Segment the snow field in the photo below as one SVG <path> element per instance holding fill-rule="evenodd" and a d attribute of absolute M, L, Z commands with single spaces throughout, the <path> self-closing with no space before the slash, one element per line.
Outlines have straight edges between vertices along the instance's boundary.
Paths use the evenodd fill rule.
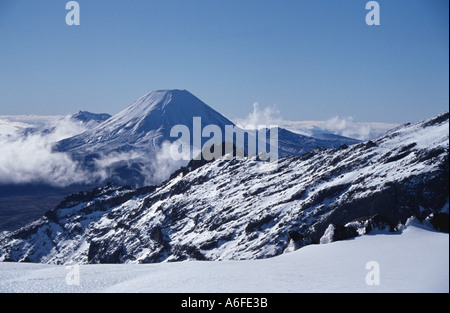
<path fill-rule="evenodd" d="M 69 268 L 62 266 L 21 263 L 0 263 L 0 292 L 38 293 L 43 292 L 59 293 L 76 292 L 123 292 L 214 293 L 219 292 L 254 293 L 345 292 L 425 292 L 434 293 L 449 292 L 449 235 L 428 230 L 415 226 L 409 226 L 402 233 L 367 235 L 349 240 L 320 245 L 310 245 L 299 250 L 269 259 L 242 261 L 220 261 L 212 262 L 190 261 L 174 263 L 102 265 L 82 265 Z M 375 261 L 379 266 L 379 285 L 368 285 L 366 281 L 372 277 L 372 269 L 366 269 L 367 262 Z M 79 275 L 79 285 L 69 285 L 74 282 L 73 275 Z"/>

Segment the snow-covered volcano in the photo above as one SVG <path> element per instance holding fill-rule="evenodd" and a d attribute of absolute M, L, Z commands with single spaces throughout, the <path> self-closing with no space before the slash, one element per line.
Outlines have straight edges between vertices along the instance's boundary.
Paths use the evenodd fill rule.
<path fill-rule="evenodd" d="M 213 124 L 223 128 L 227 125 L 234 125 L 232 122 L 187 91 L 183 90 L 159 90 L 148 93 L 120 112 L 91 130 L 80 135 L 63 141 L 57 146 L 60 151 L 74 151 L 78 149 L 119 150 L 129 145 L 138 144 L 142 149 L 145 144 L 147 149 L 159 147 L 164 140 L 171 140 L 170 133 L 171 128 L 176 125 L 185 125 L 192 129 L 193 125 L 193 117 L 201 117 L 203 126 Z"/>
<path fill-rule="evenodd" d="M 64 140 L 55 145 L 55 151 L 69 153 L 71 157 L 93 171 L 97 171 L 100 163 L 108 165 L 107 174 L 103 175 L 103 180 L 138 186 L 144 183 L 161 183 L 161 177 L 168 178 L 170 172 L 167 168 L 175 170 L 188 162 L 171 162 L 170 158 L 166 157 L 162 166 L 156 164 L 167 151 L 162 151 L 164 143 L 171 143 L 180 138 L 171 135 L 172 128 L 177 125 L 183 125 L 191 132 L 187 145 L 194 149 L 195 138 L 196 134 L 200 136 L 200 146 L 195 146 L 198 153 L 210 138 L 205 136 L 201 131 L 208 125 L 215 125 L 222 133 L 222 137 L 214 138 L 216 143 L 232 140 L 235 145 L 238 134 L 250 138 L 256 138 L 255 131 L 246 131 L 238 127 L 231 121 L 190 93 L 185 90 L 159 90 L 148 93 L 117 114 L 82 134 Z M 330 148 L 336 148 L 344 144 L 351 145 L 359 142 L 353 139 L 339 136 L 324 139 L 305 136 L 278 128 L 278 156 L 297 156 L 312 150 L 317 147 Z M 236 134 L 232 137 L 226 136 L 226 126 L 232 126 Z M 157 172 L 161 167 L 165 169 L 165 176 Z M 191 151 L 191 157 L 196 156 L 196 152 Z"/>

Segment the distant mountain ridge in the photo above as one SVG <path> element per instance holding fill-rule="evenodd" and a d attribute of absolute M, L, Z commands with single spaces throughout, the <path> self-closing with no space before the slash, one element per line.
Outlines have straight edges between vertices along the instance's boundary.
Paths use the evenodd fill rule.
<path fill-rule="evenodd" d="M 71 118 L 85 123 L 90 121 L 94 121 L 101 122 L 105 121 L 111 117 L 111 115 L 106 113 L 99 113 L 99 114 L 86 111 L 80 111 L 77 113 L 72 115 Z"/>

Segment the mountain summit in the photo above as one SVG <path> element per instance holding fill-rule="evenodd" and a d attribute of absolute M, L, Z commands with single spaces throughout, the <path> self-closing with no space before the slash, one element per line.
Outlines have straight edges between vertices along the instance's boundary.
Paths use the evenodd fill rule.
<path fill-rule="evenodd" d="M 175 125 L 185 125 L 192 129 L 193 117 L 202 117 L 202 124 L 206 125 L 213 124 L 223 128 L 226 125 L 234 125 L 232 122 L 210 107 L 189 92 L 184 90 L 159 90 L 150 92 L 137 100 L 125 109 L 115 115 L 100 125 L 85 133 L 63 141 L 58 146 L 58 150 L 63 151 L 70 151 L 88 146 L 91 148 L 97 144 L 101 145 L 103 150 L 103 143 L 107 143 L 107 146 L 115 150 L 119 149 L 129 144 L 142 143 L 148 144 L 153 148 L 157 147 L 165 140 L 170 140 L 170 130 Z"/>

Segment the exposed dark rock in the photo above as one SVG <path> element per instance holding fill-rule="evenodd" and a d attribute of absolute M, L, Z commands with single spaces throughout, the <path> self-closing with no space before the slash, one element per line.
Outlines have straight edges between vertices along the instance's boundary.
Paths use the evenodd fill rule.
<path fill-rule="evenodd" d="M 356 237 L 359 235 L 357 231 L 354 227 L 346 227 L 341 225 L 337 225 L 333 224 L 333 230 L 332 241 L 339 241 L 348 239 Z"/>
<path fill-rule="evenodd" d="M 245 229 L 246 232 L 249 233 L 256 231 L 261 231 L 262 227 L 267 224 L 273 221 L 274 219 L 274 217 L 270 215 L 267 215 L 260 219 L 261 220 L 253 221 L 249 222 L 246 228 Z"/>
<path fill-rule="evenodd" d="M 100 264 L 117 264 L 122 262 L 120 258 L 122 254 L 122 244 L 119 244 L 102 240 L 93 240 L 90 244 L 88 252 L 88 263 L 93 264 L 99 263 Z"/>
<path fill-rule="evenodd" d="M 287 232 L 287 244 L 291 243 L 291 241 L 294 245 L 294 249 L 299 249 L 307 245 L 312 244 L 312 239 L 308 236 L 304 234 L 297 231 L 292 230 Z"/>
<path fill-rule="evenodd" d="M 446 112 L 430 120 L 423 125 L 424 128 L 443 123 L 449 120 L 449 112 Z"/>
<path fill-rule="evenodd" d="M 433 213 L 430 218 L 429 221 L 433 226 L 436 229 L 442 232 L 450 233 L 449 232 L 449 214 L 445 213 Z"/>
<path fill-rule="evenodd" d="M 295 242 L 299 242 L 305 238 L 305 236 L 296 231 L 289 231 L 288 234 L 288 241 L 292 241 L 291 240 Z"/>
<path fill-rule="evenodd" d="M 190 245 L 184 245 L 180 246 L 176 246 L 172 251 L 172 252 L 176 258 L 176 261 L 180 261 L 188 259 L 192 259 L 200 261 L 204 261 L 208 259 L 200 252 L 200 251 L 197 247 Z"/>
<path fill-rule="evenodd" d="M 160 244 L 163 244 L 164 242 L 164 238 L 162 230 L 160 226 L 156 226 L 152 231 L 150 234 L 150 238 Z"/>
<path fill-rule="evenodd" d="M 22 263 L 32 263 L 31 259 L 27 256 L 25 257 L 18 262 Z"/>
<path fill-rule="evenodd" d="M 324 235 L 328 236 L 328 240 L 332 242 L 344 240 L 356 237 L 359 235 L 357 230 L 353 227 L 349 226 L 345 226 L 333 224 L 332 224 L 327 227 L 327 232 L 331 230 L 331 233 L 325 233 Z"/>
<path fill-rule="evenodd" d="M 348 223 L 349 224 L 359 229 L 363 229 L 365 235 L 375 230 L 386 231 L 392 232 L 396 231 L 396 226 L 398 226 L 388 219 L 378 214 L 370 217 L 364 217 L 356 219 Z"/>
<path fill-rule="evenodd" d="M 377 147 L 377 144 L 374 142 L 370 140 L 365 143 L 365 148 L 368 149 L 375 147 Z"/>

